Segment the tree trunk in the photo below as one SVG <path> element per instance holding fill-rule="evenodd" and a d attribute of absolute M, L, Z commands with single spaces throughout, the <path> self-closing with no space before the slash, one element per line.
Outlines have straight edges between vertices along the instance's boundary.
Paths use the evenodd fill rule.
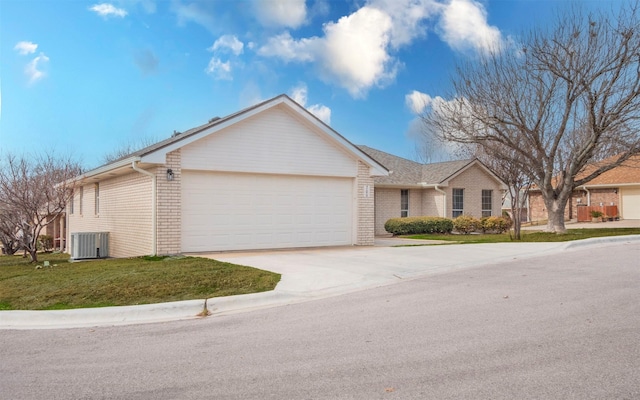
<path fill-rule="evenodd" d="M 37 249 L 38 248 L 31 250 L 32 249 L 28 250 L 29 256 L 30 254 L 31 262 L 32 264 L 38 262 Z"/>
<path fill-rule="evenodd" d="M 548 232 L 563 233 L 567 232 L 565 225 L 564 213 L 567 202 L 567 199 L 563 199 L 559 197 L 559 198 L 546 201 L 548 215 L 548 219 L 546 231 Z"/>

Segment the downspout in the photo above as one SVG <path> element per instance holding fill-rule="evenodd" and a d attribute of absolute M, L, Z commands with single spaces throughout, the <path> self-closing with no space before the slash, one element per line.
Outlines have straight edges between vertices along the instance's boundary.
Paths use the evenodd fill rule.
<path fill-rule="evenodd" d="M 133 160 L 131 165 L 133 170 L 148 176 L 152 177 L 152 244 L 153 242 L 152 252 L 154 257 L 157 253 L 157 215 L 156 198 L 157 182 L 156 175 L 150 172 L 140 168 L 138 168 L 136 164 L 138 162 Z"/>
<path fill-rule="evenodd" d="M 435 190 L 443 195 L 443 217 L 446 218 L 447 218 L 447 199 L 446 192 L 439 188 L 437 184 L 434 187 Z"/>
<path fill-rule="evenodd" d="M 590 206 L 591 204 L 591 200 L 590 193 L 586 186 L 582 186 L 582 188 L 587 194 L 587 206 Z"/>

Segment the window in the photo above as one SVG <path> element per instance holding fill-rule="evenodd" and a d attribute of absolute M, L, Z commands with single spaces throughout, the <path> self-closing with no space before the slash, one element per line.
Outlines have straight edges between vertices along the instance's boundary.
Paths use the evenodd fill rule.
<path fill-rule="evenodd" d="M 409 190 L 401 190 L 401 217 L 408 217 L 409 209 Z"/>
<path fill-rule="evenodd" d="M 69 202 L 69 214 L 74 214 L 74 207 L 75 197 L 75 193 L 76 192 L 72 191 L 71 196 Z"/>
<path fill-rule="evenodd" d="M 81 216 L 83 213 L 83 188 L 81 185 L 79 195 L 79 212 Z"/>
<path fill-rule="evenodd" d="M 99 183 L 95 183 L 94 187 L 95 189 L 95 213 L 96 215 L 99 214 L 100 199 L 99 198 Z"/>
<path fill-rule="evenodd" d="M 492 215 L 492 190 L 482 190 L 481 200 L 482 212 L 482 217 L 488 217 Z"/>
<path fill-rule="evenodd" d="M 463 214 L 464 206 L 464 189 L 453 189 L 453 194 L 452 199 L 453 203 L 452 212 L 452 217 L 455 218 Z"/>

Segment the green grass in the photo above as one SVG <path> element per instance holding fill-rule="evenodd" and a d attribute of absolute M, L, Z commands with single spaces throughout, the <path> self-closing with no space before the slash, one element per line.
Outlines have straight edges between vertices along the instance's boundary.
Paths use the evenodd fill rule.
<path fill-rule="evenodd" d="M 640 228 L 602 228 L 600 229 L 569 229 L 566 234 L 557 234 L 548 232 L 536 231 L 522 231 L 522 238 L 519 242 L 560 242 L 584 239 L 598 237 L 615 236 L 640 234 Z M 461 235 L 457 234 L 439 235 L 415 235 L 405 236 L 406 238 L 428 240 L 437 240 L 448 241 L 454 243 L 494 243 L 515 242 L 508 233 L 503 234 L 477 234 Z"/>
<path fill-rule="evenodd" d="M 66 309 L 145 304 L 244 294 L 273 290 L 280 279 L 279 274 L 248 267 L 196 257 L 146 257 L 123 259 L 95 260 L 70 263 L 66 254 L 41 254 L 38 265 L 42 266 L 44 261 L 49 261 L 52 266 L 38 269 L 20 256 L 0 256 L 0 310 L 43 310 Z"/>

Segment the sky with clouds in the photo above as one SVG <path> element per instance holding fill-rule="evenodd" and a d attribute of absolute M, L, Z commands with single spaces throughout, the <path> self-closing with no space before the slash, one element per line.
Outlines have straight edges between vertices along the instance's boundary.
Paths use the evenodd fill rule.
<path fill-rule="evenodd" d="M 183 131 L 283 93 L 287 94 L 355 144 L 362 144 L 416 160 L 416 138 L 421 129 L 416 117 L 426 105 L 442 100 L 449 87 L 449 77 L 456 63 L 501 49 L 517 48 L 518 36 L 532 26 L 542 26 L 570 2 L 562 0 L 282 0 L 254 1 L 122 0 L 101 2 L 30 0 L 5 0 L 0 7 L 0 151 L 19 153 L 50 150 L 68 153 L 80 159 L 87 168 L 99 166 L 103 155 L 124 144 L 167 138 L 174 130 Z M 618 7 L 617 0 L 580 2 L 590 7 Z"/>

